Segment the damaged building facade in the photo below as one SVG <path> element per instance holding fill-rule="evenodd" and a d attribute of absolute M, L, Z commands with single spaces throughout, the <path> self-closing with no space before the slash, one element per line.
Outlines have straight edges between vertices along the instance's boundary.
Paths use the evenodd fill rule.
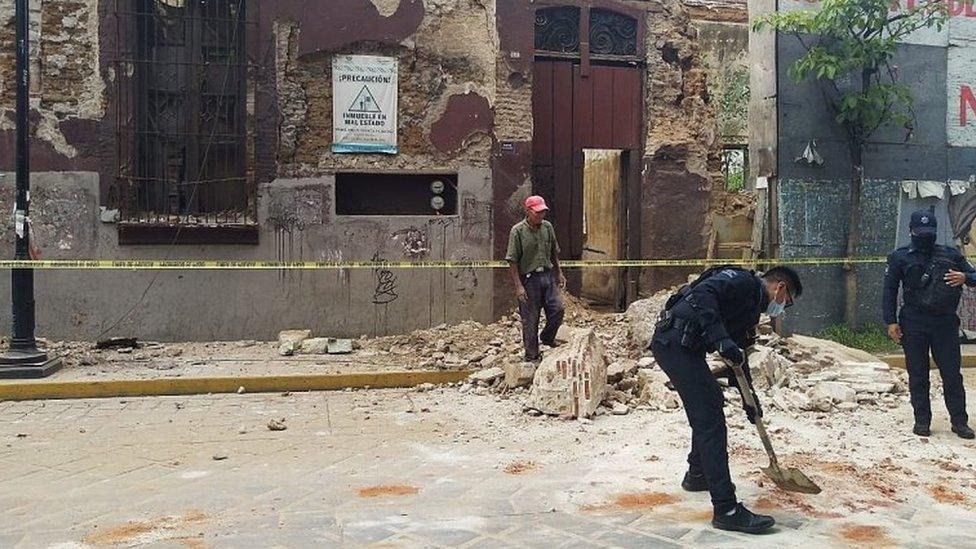
<path fill-rule="evenodd" d="M 296 0 L 31 0 L 32 229 L 36 250 L 43 259 L 182 259 L 383 262 L 502 259 L 510 227 L 522 217 L 521 201 L 533 192 L 547 197 L 565 259 L 704 258 L 711 230 L 710 213 L 721 177 L 719 135 L 694 27 L 683 5 L 673 0 L 330 0 L 309 14 L 309 3 Z M 512 309 L 514 292 L 501 269 L 400 269 L 377 264 L 370 268 L 333 270 L 38 271 L 37 333 L 52 338 L 85 339 L 122 334 L 160 340 L 269 339 L 282 329 L 300 327 L 333 336 L 381 335 L 469 319 L 488 321 Z M 571 272 L 572 291 L 616 306 L 684 278 L 685 270 L 661 269 Z M 372 91 L 350 101 L 335 89 L 337 58 L 368 56 L 389 61 L 396 74 L 394 112 Z M 336 110 L 395 121 L 395 150 L 351 152 L 336 141 Z M 0 10 L 0 142 L 6 151 L 13 151 L 13 7 L 8 2 Z M 0 208 L 12 209 L 14 157 L 1 156 Z M 13 225 L 3 223 L 0 253 L 12 257 Z M 0 293 L 9 294 L 8 278 L 0 276 Z M 0 310 L 0 324 L 9 325 L 9 310 Z"/>
<path fill-rule="evenodd" d="M 971 3 L 949 1 L 949 21 L 941 28 L 923 28 L 910 35 L 900 44 L 893 61 L 900 82 L 908 87 L 914 100 L 914 121 L 910 132 L 894 123 L 881 127 L 870 139 L 864 155 L 864 182 L 860 196 L 861 235 L 857 256 L 885 256 L 897 247 L 909 244 L 908 221 L 914 210 L 933 208 L 939 221 L 939 243 L 960 246 L 968 256 L 975 252 L 973 221 L 976 217 L 976 95 L 976 12 Z M 789 67 L 806 52 L 795 37 L 765 31 L 750 36 L 752 99 L 749 111 L 752 176 L 768 178 L 769 201 L 766 247 L 773 258 L 835 258 L 844 256 L 850 207 L 850 165 L 847 136 L 824 102 L 822 92 L 815 83 L 796 84 L 788 75 Z M 806 293 L 819 297 L 804 303 L 802 312 L 788 319 L 789 328 L 810 334 L 844 319 L 844 270 L 836 263 L 801 267 L 805 279 L 810 281 Z M 883 262 L 858 266 L 858 316 L 862 323 L 880 324 Z M 820 2 L 750 0 L 749 13 L 753 18 L 775 10 L 817 10 Z M 976 292 L 966 289 L 959 312 L 963 329 L 976 330 Z M 908 9 L 915 4 L 908 0 L 892 5 L 892 11 Z"/>

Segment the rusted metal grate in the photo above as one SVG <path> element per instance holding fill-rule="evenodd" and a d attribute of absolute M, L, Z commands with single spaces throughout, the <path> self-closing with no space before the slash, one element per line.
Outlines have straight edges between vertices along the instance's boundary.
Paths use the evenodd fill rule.
<path fill-rule="evenodd" d="M 256 0 L 116 0 L 117 54 L 114 65 L 117 93 L 119 163 L 117 196 L 122 223 L 174 226 L 256 225 L 256 192 L 252 166 L 254 102 Z"/>

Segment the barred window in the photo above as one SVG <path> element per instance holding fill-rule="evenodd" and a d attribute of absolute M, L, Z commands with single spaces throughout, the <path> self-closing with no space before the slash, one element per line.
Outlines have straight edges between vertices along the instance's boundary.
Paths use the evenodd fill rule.
<path fill-rule="evenodd" d="M 119 2 L 120 53 L 116 63 L 119 105 L 119 160 L 120 240 L 124 224 L 177 228 L 172 243 L 181 243 L 177 236 L 186 227 L 256 226 L 255 188 L 251 167 L 253 148 L 253 71 L 248 44 L 254 0 L 128 0 Z M 164 235 L 160 243 L 169 243 Z"/>

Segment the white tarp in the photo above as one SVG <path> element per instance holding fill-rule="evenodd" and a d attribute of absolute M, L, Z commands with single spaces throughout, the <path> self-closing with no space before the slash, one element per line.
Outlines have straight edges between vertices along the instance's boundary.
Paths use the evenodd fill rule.
<path fill-rule="evenodd" d="M 332 151 L 338 153 L 397 153 L 397 133 L 398 67 L 396 58 L 388 57 L 353 55 L 336 55 L 333 60 L 333 140 Z"/>

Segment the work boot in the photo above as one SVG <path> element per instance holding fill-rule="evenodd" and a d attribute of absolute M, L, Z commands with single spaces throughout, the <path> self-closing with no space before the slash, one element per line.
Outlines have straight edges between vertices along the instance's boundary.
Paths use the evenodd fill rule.
<path fill-rule="evenodd" d="M 551 348 L 555 348 L 558 347 L 564 343 L 564 340 L 554 339 L 550 341 L 546 340 L 540 340 L 542 344 L 546 345 Z"/>
<path fill-rule="evenodd" d="M 964 424 L 954 425 L 951 428 L 952 432 L 956 433 L 960 438 L 967 439 L 972 439 L 976 438 L 976 432 L 971 428 L 967 424 L 963 423 Z"/>
<path fill-rule="evenodd" d="M 702 492 L 708 490 L 708 485 L 704 474 L 694 474 L 690 471 L 685 474 L 680 486 L 686 491 L 691 492 Z"/>
<path fill-rule="evenodd" d="M 756 514 L 750 511 L 742 504 L 738 503 L 731 514 L 716 512 L 713 517 L 712 524 L 717 529 L 747 533 L 752 534 L 757 534 L 769 529 L 775 525 L 775 520 L 770 516 Z"/>
<path fill-rule="evenodd" d="M 686 491 L 693 492 L 699 492 L 708 491 L 709 488 L 707 482 L 706 477 L 701 473 L 696 474 L 689 471 L 687 471 L 681 483 L 681 487 Z M 734 491 L 736 485 L 732 484 L 733 489 Z"/>
<path fill-rule="evenodd" d="M 929 424 L 925 423 L 916 422 L 913 428 L 913 433 L 919 436 L 924 437 L 930 437 L 931 433 Z"/>

